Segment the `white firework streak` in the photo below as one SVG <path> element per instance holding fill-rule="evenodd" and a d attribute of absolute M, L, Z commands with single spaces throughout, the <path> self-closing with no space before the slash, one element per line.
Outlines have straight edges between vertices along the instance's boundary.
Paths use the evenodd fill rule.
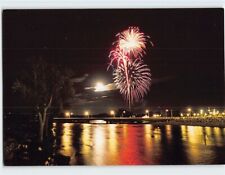
<path fill-rule="evenodd" d="M 129 57 L 128 56 L 124 54 L 124 52 L 117 47 L 117 48 L 114 49 L 116 50 L 112 50 L 109 55 L 110 61 L 109 66 L 108 64 L 107 70 L 111 67 L 113 67 L 113 63 L 116 62 L 116 67 L 118 67 L 120 63 L 124 63 L 122 62 L 130 60 L 129 59 Z"/>
<path fill-rule="evenodd" d="M 124 99 L 132 104 L 139 101 L 146 95 L 150 88 L 151 82 L 151 74 L 148 65 L 144 64 L 142 60 L 138 59 L 137 59 L 133 62 L 128 62 L 127 68 L 128 76 L 128 84 L 127 81 L 126 72 L 124 64 L 120 64 L 114 71 L 113 74 L 113 79 L 115 84 L 118 89 L 120 89 L 120 93 L 123 95 Z"/>

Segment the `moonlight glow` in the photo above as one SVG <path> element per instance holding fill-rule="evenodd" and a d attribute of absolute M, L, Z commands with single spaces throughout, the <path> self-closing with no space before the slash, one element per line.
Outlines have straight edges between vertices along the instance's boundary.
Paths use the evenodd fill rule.
<path fill-rule="evenodd" d="M 95 88 L 95 92 L 97 92 L 106 91 L 107 89 L 105 85 L 101 82 L 97 82 Z"/>

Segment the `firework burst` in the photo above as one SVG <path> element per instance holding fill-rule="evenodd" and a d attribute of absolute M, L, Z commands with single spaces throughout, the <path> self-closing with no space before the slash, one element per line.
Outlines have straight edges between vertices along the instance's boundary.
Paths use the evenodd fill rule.
<path fill-rule="evenodd" d="M 127 62 L 129 58 L 129 55 L 128 54 L 124 54 L 124 52 L 117 47 L 117 48 L 111 51 L 109 55 L 110 60 L 110 64 L 108 66 L 107 70 L 111 67 L 115 67 L 113 66 L 113 63 L 116 63 L 116 66 L 114 66 L 117 67 L 121 64 L 124 64 L 124 62 Z"/>
<path fill-rule="evenodd" d="M 130 59 L 135 58 L 133 59 L 137 58 L 141 57 L 141 58 L 146 54 L 145 49 L 146 51 L 146 45 L 149 40 L 150 37 L 141 32 L 140 31 L 138 27 L 129 27 L 128 29 L 122 32 L 117 34 L 117 42 L 115 42 L 119 49 L 123 51 L 125 55 L 129 55 L 129 56 Z"/>
<path fill-rule="evenodd" d="M 127 82 L 127 78 L 124 64 L 119 65 L 114 71 L 113 74 L 113 79 L 115 84 L 118 89 L 120 89 L 120 93 L 122 94 L 126 101 L 130 102 L 132 104 L 135 102 L 137 102 L 143 98 L 147 93 L 150 87 L 151 77 L 150 69 L 149 69 L 148 65 L 144 64 L 142 60 L 136 60 L 132 63 L 128 62 L 127 68 L 128 78 L 128 84 Z"/>
<path fill-rule="evenodd" d="M 151 78 L 150 70 L 147 65 L 143 63 L 142 59 L 146 52 L 146 45 L 150 37 L 141 32 L 138 27 L 129 27 L 128 29 L 116 35 L 117 40 L 113 43 L 114 49 L 109 53 L 110 62 L 107 71 L 111 67 L 114 69 L 113 78 L 116 85 L 120 90 L 120 92 L 124 97 L 127 102 L 128 100 L 129 109 L 133 103 L 138 101 L 144 97 L 149 89 Z"/>

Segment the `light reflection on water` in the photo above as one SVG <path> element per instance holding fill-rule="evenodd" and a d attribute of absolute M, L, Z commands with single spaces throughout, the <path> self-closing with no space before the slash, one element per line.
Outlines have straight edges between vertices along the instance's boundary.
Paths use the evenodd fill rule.
<path fill-rule="evenodd" d="M 212 164 L 225 163 L 225 154 L 224 150 L 225 146 L 225 128 L 192 126 L 173 126 L 169 125 L 161 126 L 156 126 L 148 124 L 88 124 L 60 123 L 53 126 L 56 131 L 56 143 L 58 148 L 57 152 L 65 156 L 70 157 L 70 165 L 139 165 L 162 164 Z"/>
<path fill-rule="evenodd" d="M 71 123 L 65 123 L 61 125 L 63 126 L 62 130 L 61 143 L 63 147 L 64 148 L 59 150 L 59 151 L 62 155 L 71 157 L 74 153 L 75 149 L 74 151 L 73 142 L 73 132 L 72 127 L 75 126 Z"/>
<path fill-rule="evenodd" d="M 182 130 L 182 132 L 183 140 L 188 143 L 186 146 L 186 150 L 188 157 L 189 161 L 193 163 L 193 164 L 202 163 L 200 164 L 206 163 L 204 162 L 209 163 L 213 161 L 213 159 L 217 159 L 221 156 L 224 156 L 221 154 L 220 156 L 220 147 L 224 152 L 225 148 L 225 143 L 224 134 L 225 130 L 223 127 L 223 129 L 216 127 L 210 127 L 190 126 L 181 126 Z"/>

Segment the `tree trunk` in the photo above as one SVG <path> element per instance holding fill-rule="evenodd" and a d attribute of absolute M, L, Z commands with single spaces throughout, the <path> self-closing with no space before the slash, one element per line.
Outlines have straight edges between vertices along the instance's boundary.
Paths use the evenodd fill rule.
<path fill-rule="evenodd" d="M 39 135 L 40 143 L 42 143 L 44 139 L 44 135 L 46 131 L 46 127 L 48 127 L 47 112 L 47 111 L 50 107 L 52 102 L 52 96 L 51 96 L 48 104 L 42 111 L 42 112 L 37 113 L 39 114 L 39 118 L 40 128 Z"/>
<path fill-rule="evenodd" d="M 40 111 L 39 114 L 39 139 L 40 143 L 42 143 L 44 139 L 45 130 L 46 124 L 46 115 L 47 109 L 44 109 L 42 113 Z"/>
<path fill-rule="evenodd" d="M 47 138 L 48 134 L 49 122 L 49 118 L 46 116 L 45 129 L 45 135 Z"/>
<path fill-rule="evenodd" d="M 39 139 L 40 143 L 42 143 L 44 138 L 44 124 L 42 123 L 40 123 L 40 127 L 39 130 L 40 128 L 39 133 Z"/>

